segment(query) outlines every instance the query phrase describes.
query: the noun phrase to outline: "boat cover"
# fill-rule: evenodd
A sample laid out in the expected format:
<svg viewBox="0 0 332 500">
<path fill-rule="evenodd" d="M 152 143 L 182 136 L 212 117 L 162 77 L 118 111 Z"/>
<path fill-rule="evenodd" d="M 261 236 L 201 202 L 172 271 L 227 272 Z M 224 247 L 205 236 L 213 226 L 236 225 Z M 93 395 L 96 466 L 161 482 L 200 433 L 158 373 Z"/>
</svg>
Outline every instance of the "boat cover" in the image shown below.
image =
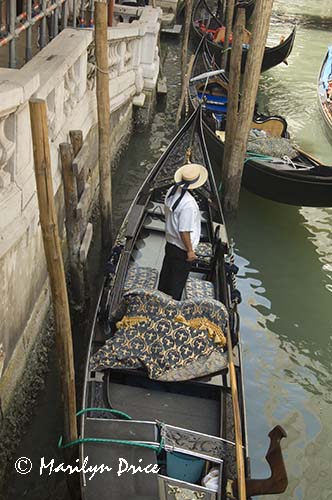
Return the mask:
<svg viewBox="0 0 332 500">
<path fill-rule="evenodd" d="M 289 139 L 283 137 L 267 136 L 260 130 L 252 130 L 250 133 L 248 143 L 247 150 L 253 153 L 260 155 L 264 155 L 278 158 L 282 158 L 286 156 L 291 159 L 293 159 L 298 156 L 298 152 L 292 145 Z"/>
<path fill-rule="evenodd" d="M 227 353 L 224 348 L 226 344 L 225 332 L 228 319 L 227 311 L 224 305 L 214 299 L 204 298 L 188 299 L 180 302 L 161 292 L 143 289 L 134 289 L 125 294 L 115 317 L 122 318 L 117 323 L 117 330 L 114 336 L 110 339 L 90 358 L 90 369 L 100 371 L 112 368 L 134 369 L 145 368 L 151 379 L 167 381 L 180 381 L 192 379 L 221 371 L 227 366 Z"/>
</svg>

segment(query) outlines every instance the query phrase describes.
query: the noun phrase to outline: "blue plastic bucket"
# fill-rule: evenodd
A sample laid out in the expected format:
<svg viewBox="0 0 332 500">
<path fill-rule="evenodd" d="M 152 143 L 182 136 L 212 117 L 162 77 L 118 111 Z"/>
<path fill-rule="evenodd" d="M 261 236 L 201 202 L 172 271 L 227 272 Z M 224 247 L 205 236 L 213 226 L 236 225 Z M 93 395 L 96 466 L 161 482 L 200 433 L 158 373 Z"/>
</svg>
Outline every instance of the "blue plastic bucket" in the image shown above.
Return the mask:
<svg viewBox="0 0 332 500">
<path fill-rule="evenodd" d="M 187 455 L 182 453 L 176 452 L 168 452 L 166 461 L 167 471 L 167 475 L 172 478 L 192 483 L 195 483 L 199 481 L 201 477 L 205 461 L 204 459 L 199 458 Z"/>
</svg>

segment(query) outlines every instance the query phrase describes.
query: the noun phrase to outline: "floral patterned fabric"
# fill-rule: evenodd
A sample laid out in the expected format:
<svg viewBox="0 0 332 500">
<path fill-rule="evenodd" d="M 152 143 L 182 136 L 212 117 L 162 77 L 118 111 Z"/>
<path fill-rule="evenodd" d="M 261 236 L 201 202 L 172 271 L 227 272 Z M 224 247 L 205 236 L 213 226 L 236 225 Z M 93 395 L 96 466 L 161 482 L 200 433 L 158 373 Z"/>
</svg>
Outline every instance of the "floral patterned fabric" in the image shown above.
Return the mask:
<svg viewBox="0 0 332 500">
<path fill-rule="evenodd" d="M 158 279 L 158 273 L 157 269 L 148 267 L 142 267 L 134 264 L 129 267 L 124 287 L 125 290 L 129 290 L 135 288 L 153 289 L 157 287 Z"/>
<path fill-rule="evenodd" d="M 199 263 L 204 265 L 208 265 L 208 267 L 211 263 L 212 255 L 212 247 L 211 243 L 205 242 L 200 242 L 197 247 L 196 246 L 195 252 L 198 258 Z"/>
<path fill-rule="evenodd" d="M 125 315 L 117 325 L 119 329 L 111 339 L 90 358 L 90 369 L 99 371 L 111 368 L 124 368 L 129 369 L 145 367 L 151 379 L 169 381 L 187 380 L 217 372 L 227 367 L 227 354 L 214 337 L 210 335 L 208 329 L 194 328 L 175 319 L 182 316 L 189 323 L 197 318 L 205 318 L 219 329 L 221 333 L 226 331 L 228 316 L 225 307 L 218 301 L 211 299 L 203 299 L 176 301 L 162 292 L 137 289 L 126 293 L 120 306 L 121 313 Z"/>
<path fill-rule="evenodd" d="M 189 277 L 187 281 L 185 286 L 186 298 L 189 299 L 195 299 L 193 298 L 200 299 L 209 298 L 214 299 L 215 295 L 214 291 L 214 287 L 212 283 L 208 281 Z"/>
</svg>

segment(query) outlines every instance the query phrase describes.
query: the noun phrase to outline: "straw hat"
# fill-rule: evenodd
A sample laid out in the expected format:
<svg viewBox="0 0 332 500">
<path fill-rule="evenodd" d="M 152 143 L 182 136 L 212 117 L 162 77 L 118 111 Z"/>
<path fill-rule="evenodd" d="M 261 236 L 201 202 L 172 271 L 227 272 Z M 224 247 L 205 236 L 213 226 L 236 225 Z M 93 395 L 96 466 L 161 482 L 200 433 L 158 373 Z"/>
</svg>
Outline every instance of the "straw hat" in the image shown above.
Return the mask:
<svg viewBox="0 0 332 500">
<path fill-rule="evenodd" d="M 207 169 L 203 166 L 199 164 L 190 163 L 181 167 L 175 172 L 174 179 L 177 184 L 185 183 L 189 183 L 188 187 L 189 191 L 195 189 L 201 186 L 206 182 L 208 177 L 208 173 Z"/>
</svg>

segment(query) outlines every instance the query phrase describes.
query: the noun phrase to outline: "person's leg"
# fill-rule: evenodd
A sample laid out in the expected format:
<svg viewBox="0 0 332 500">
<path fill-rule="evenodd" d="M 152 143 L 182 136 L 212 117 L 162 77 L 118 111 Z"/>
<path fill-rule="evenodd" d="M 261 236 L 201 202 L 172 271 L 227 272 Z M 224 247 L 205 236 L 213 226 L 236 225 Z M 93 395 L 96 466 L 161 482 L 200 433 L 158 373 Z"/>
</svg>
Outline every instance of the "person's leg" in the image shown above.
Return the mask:
<svg viewBox="0 0 332 500">
<path fill-rule="evenodd" d="M 165 249 L 165 254 L 160 274 L 158 286 L 158 290 L 170 295 L 169 286 L 169 282 L 168 278 L 171 271 L 170 262 L 170 257 L 168 249 L 168 244 L 166 244 Z"/>
<path fill-rule="evenodd" d="M 169 294 L 176 300 L 181 300 L 182 293 L 191 268 L 191 263 L 187 262 L 187 252 L 171 244 L 171 253 L 169 261 L 169 270 L 167 278 Z"/>
</svg>

